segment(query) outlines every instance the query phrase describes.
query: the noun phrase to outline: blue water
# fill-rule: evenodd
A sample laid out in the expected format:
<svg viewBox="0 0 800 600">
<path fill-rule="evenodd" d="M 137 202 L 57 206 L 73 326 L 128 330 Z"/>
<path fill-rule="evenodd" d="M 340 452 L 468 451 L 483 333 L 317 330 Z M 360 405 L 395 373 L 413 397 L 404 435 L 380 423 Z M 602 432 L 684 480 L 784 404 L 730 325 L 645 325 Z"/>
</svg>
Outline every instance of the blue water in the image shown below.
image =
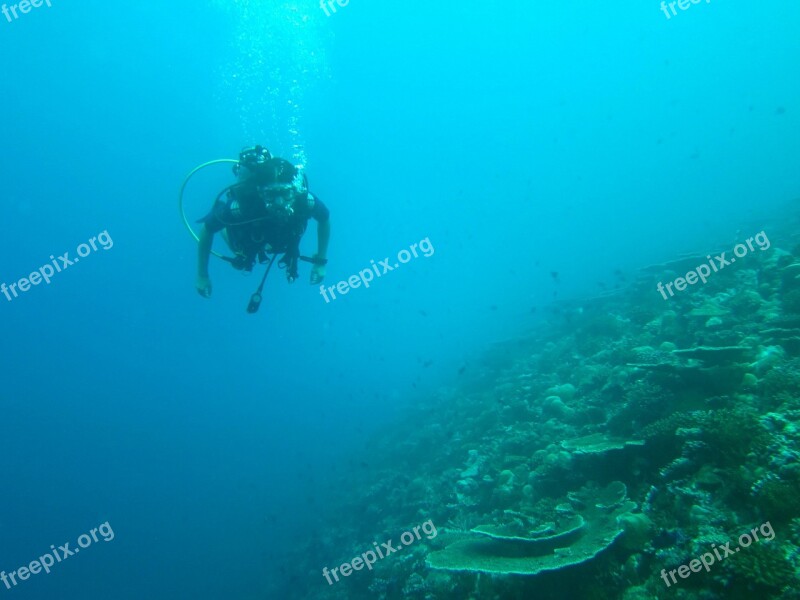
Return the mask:
<svg viewBox="0 0 800 600">
<path fill-rule="evenodd" d="M 360 468 L 365 442 L 421 398 L 454 383 L 487 345 L 535 327 L 551 303 L 592 294 L 618 270 L 625 272 L 696 250 L 704 253 L 768 217 L 798 195 L 800 142 L 800 5 L 789 0 L 761 3 L 730 0 L 703 2 L 667 19 L 656 2 L 379 3 L 354 0 L 329 16 L 313 1 L 97 2 L 51 2 L 9 21 L 0 14 L 3 236 L 0 240 L 0 282 L 13 283 L 104 231 L 113 242 L 10 301 L 0 295 L 3 354 L 0 396 L 0 570 L 10 572 L 107 521 L 115 535 L 8 590 L 0 583 L 0 597 L 78 599 L 263 598 L 303 577 L 281 558 L 324 533 L 323 507 L 349 491 L 338 484 L 345 472 Z M 194 290 L 196 248 L 177 211 L 177 192 L 188 170 L 207 160 L 235 157 L 242 147 L 256 142 L 306 168 L 311 188 L 331 209 L 332 237 L 325 285 L 331 286 L 426 238 L 434 250 L 329 303 L 308 282 L 309 264 L 301 264 L 300 280 L 289 286 L 279 270 L 269 274 L 262 311 L 250 316 L 244 309 L 261 276 L 244 277 L 221 261 L 212 262 L 213 297 L 205 301 Z M 232 180 L 221 165 L 201 171 L 186 188 L 186 211 L 191 222 L 205 215 L 218 191 Z M 315 252 L 315 224 L 311 222 L 301 250 Z"/>
</svg>

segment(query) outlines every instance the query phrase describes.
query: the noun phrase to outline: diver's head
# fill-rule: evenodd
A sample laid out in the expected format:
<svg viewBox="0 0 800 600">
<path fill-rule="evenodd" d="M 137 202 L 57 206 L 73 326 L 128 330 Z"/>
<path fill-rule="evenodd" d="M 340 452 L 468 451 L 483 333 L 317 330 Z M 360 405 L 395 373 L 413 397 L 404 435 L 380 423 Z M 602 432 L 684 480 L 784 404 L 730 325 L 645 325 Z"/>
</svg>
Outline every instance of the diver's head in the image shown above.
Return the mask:
<svg viewBox="0 0 800 600">
<path fill-rule="evenodd" d="M 239 182 L 243 182 L 253 180 L 258 181 L 268 181 L 271 175 L 271 171 L 266 168 L 272 157 L 269 151 L 261 145 L 245 148 L 240 152 L 238 163 L 233 167 L 233 171 Z"/>
<path fill-rule="evenodd" d="M 272 158 L 265 163 L 263 170 L 266 179 L 257 183 L 258 194 L 268 211 L 278 218 L 287 218 L 294 214 L 298 203 L 307 199 L 307 181 L 305 175 L 288 161 L 280 158 Z"/>
</svg>

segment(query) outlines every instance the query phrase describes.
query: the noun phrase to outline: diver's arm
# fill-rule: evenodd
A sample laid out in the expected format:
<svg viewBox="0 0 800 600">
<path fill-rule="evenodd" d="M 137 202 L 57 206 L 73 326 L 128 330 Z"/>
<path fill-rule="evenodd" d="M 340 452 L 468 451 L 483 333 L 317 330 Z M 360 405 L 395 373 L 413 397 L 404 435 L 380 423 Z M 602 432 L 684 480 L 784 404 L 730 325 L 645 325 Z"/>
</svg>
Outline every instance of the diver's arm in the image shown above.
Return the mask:
<svg viewBox="0 0 800 600">
<path fill-rule="evenodd" d="M 330 237 L 330 218 L 329 218 L 317 223 L 317 251 L 316 256 L 317 258 L 326 259 L 328 246 Z"/>
<path fill-rule="evenodd" d="M 310 282 L 313 285 L 321 283 L 325 277 L 326 271 L 325 263 L 330 235 L 330 220 L 329 217 L 321 221 L 317 221 L 317 251 L 314 258 L 324 260 L 322 264 L 316 263 L 312 266 Z"/>
<path fill-rule="evenodd" d="M 314 201 L 311 206 L 312 210 L 312 215 L 317 224 L 317 251 L 313 258 L 321 260 L 312 266 L 310 282 L 313 285 L 321 283 L 325 276 L 326 272 L 327 253 L 330 236 L 330 213 L 328 209 L 317 197 L 309 193 L 309 198 Z"/>
<path fill-rule="evenodd" d="M 198 267 L 196 285 L 197 292 L 204 297 L 210 297 L 212 287 L 208 272 L 209 261 L 214 235 L 204 224 L 198 236 Z"/>
</svg>

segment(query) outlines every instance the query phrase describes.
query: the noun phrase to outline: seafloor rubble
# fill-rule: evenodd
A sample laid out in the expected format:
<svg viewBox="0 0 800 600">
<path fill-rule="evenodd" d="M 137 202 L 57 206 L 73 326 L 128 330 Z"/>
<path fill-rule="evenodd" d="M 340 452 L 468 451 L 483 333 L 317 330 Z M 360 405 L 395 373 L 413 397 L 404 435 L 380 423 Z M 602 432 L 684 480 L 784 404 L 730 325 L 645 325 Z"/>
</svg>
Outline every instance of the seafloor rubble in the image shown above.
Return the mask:
<svg viewBox="0 0 800 600">
<path fill-rule="evenodd" d="M 591 599 L 700 598 L 800 598 L 800 460 L 800 248 L 773 247 L 666 301 L 655 290 L 655 282 L 681 275 L 680 265 L 658 265 L 618 293 L 559 309 L 534 333 L 487 357 L 485 366 L 464 374 L 465 382 L 416 408 L 410 420 L 381 435 L 369 448 L 372 469 L 333 503 L 326 533 L 307 554 L 308 598 L 448 599 L 581 598 Z M 329 587 L 319 576 L 318 556 L 347 562 L 383 531 L 390 537 L 431 518 L 440 532 L 376 564 L 374 569 Z M 775 539 L 759 541 L 667 587 L 660 575 L 727 543 L 768 521 Z"/>
</svg>

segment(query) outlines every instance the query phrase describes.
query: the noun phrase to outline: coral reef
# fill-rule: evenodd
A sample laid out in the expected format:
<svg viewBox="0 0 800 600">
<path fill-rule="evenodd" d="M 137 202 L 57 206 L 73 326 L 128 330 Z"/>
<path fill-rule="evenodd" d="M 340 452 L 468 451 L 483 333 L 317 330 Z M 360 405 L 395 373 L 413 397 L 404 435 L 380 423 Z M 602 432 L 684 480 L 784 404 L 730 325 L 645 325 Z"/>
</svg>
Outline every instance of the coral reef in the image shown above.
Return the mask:
<svg viewBox="0 0 800 600">
<path fill-rule="evenodd" d="M 367 449 L 379 467 L 352 480 L 344 496 L 327 507 L 336 524 L 310 551 L 318 562 L 299 557 L 311 575 L 307 598 L 458 599 L 571 598 L 593 600 L 674 597 L 683 599 L 752 598 L 797 598 L 800 557 L 800 259 L 800 249 L 791 254 L 773 247 L 666 302 L 655 292 L 654 283 L 694 267 L 702 260 L 694 256 L 648 269 L 622 293 L 559 306 L 552 319 L 527 336 L 497 345 L 465 386 L 447 390 L 415 406 L 407 421 L 383 432 Z M 316 572 L 320 564 L 349 559 L 384 531 L 387 538 L 431 518 L 442 532 L 378 563 L 372 571 L 327 590 Z M 736 556 L 667 589 L 658 573 L 689 561 L 736 538 L 737 534 L 768 520 L 775 526 L 776 539 L 744 547 Z"/>
<path fill-rule="evenodd" d="M 505 511 L 505 518 L 514 517 L 500 525 L 484 525 L 473 528 L 472 532 L 489 538 L 480 540 L 460 540 L 429 556 L 428 563 L 432 568 L 460 572 L 474 572 L 496 574 L 534 575 L 584 563 L 611 546 L 624 530 L 621 519 L 637 506 L 633 503 L 625 500 L 625 486 L 617 481 L 598 493 L 593 490 L 568 496 L 572 509 L 565 502 L 559 511 L 554 510 L 554 521 L 545 522 L 511 511 Z"/>
</svg>

